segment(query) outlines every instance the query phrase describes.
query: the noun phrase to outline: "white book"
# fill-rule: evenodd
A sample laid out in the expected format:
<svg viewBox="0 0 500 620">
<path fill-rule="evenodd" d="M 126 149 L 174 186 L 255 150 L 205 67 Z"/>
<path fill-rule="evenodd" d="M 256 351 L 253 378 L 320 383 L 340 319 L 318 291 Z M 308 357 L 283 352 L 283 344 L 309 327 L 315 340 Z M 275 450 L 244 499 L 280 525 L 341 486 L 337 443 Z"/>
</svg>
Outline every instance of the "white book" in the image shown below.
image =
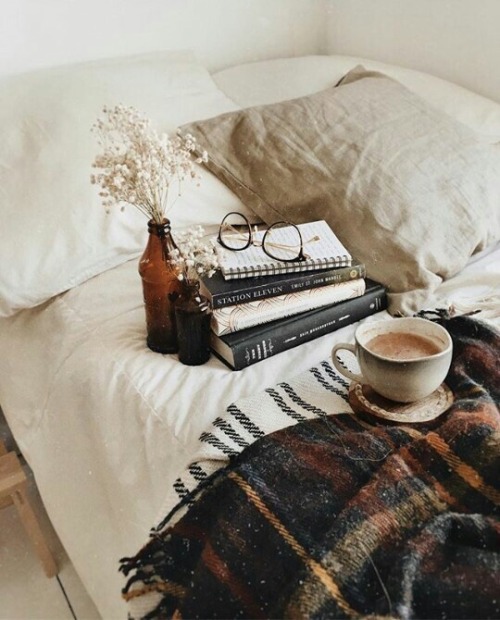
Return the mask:
<svg viewBox="0 0 500 620">
<path fill-rule="evenodd" d="M 275 274 L 301 272 L 321 269 L 350 266 L 353 258 L 329 226 L 324 220 L 297 225 L 302 235 L 304 252 L 309 257 L 303 261 L 287 262 L 276 260 L 268 256 L 259 245 L 266 231 L 254 231 L 253 237 L 257 244 L 240 251 L 231 251 L 217 244 L 217 250 L 222 273 L 225 279 L 233 279 Z M 292 245 L 295 241 L 295 235 L 292 227 L 284 227 L 275 233 L 279 237 L 273 236 L 279 243 Z"/>
<path fill-rule="evenodd" d="M 219 308 L 213 310 L 211 326 L 215 334 L 219 336 L 231 333 L 282 318 L 363 295 L 366 287 L 364 278 L 359 278 L 354 280 L 346 281 L 317 288 L 298 291 L 279 296 L 253 301 L 247 303 Z"/>
</svg>

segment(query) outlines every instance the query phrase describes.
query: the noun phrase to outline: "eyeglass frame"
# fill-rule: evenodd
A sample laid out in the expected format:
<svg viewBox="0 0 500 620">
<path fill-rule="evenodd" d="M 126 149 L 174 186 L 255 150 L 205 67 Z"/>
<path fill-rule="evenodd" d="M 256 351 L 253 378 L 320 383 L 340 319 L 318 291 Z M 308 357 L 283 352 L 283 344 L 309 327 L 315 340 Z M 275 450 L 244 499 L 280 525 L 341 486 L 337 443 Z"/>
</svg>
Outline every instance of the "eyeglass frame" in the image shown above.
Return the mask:
<svg viewBox="0 0 500 620">
<path fill-rule="evenodd" d="M 239 212 L 230 212 L 225 215 L 220 224 L 217 239 L 218 242 L 221 246 L 230 251 L 242 251 L 253 245 L 256 247 L 261 247 L 264 253 L 274 260 L 290 263 L 293 262 L 302 262 L 311 258 L 306 254 L 304 252 L 304 244 L 302 235 L 298 226 L 288 221 L 279 221 L 268 226 L 263 236 L 259 246 L 254 243 L 254 233 L 251 225 L 247 217 L 243 214 Z M 280 224 L 284 224 L 295 228 L 298 234 L 300 241 L 300 249 L 296 258 L 290 259 L 286 259 L 278 258 L 269 253 L 265 248 L 265 241 L 266 237 L 272 228 Z M 236 215 L 243 218 L 248 228 L 248 241 L 243 247 L 237 248 L 228 247 L 223 241 L 221 236 L 221 232 L 225 219 L 232 215 Z"/>
</svg>

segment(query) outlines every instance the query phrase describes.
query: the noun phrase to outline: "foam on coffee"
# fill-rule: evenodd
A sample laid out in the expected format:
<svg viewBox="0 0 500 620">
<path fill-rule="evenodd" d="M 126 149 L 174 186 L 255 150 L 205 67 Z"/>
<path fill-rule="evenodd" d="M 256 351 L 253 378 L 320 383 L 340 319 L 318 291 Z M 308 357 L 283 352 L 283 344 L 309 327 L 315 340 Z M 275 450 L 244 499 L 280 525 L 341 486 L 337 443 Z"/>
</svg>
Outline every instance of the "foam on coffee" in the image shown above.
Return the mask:
<svg viewBox="0 0 500 620">
<path fill-rule="evenodd" d="M 371 352 L 390 359 L 401 360 L 414 359 L 434 355 L 440 352 L 441 348 L 432 340 L 424 336 L 412 333 L 404 332 L 391 332 L 378 335 L 369 340 L 366 346 Z"/>
</svg>

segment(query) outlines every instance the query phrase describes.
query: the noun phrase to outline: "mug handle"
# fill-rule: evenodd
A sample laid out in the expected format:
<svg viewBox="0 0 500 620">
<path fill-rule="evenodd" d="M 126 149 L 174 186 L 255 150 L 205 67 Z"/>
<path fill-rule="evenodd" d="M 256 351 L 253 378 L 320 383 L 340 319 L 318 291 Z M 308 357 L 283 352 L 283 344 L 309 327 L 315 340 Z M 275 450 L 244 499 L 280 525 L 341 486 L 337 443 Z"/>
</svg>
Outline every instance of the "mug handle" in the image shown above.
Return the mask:
<svg viewBox="0 0 500 620">
<path fill-rule="evenodd" d="M 337 351 L 341 350 L 345 350 L 350 351 L 354 356 L 356 353 L 354 345 L 347 343 L 337 343 L 333 348 L 331 354 L 332 362 L 338 372 L 356 382 L 363 383 L 363 379 L 362 374 L 354 373 L 342 366 L 336 356 Z"/>
</svg>

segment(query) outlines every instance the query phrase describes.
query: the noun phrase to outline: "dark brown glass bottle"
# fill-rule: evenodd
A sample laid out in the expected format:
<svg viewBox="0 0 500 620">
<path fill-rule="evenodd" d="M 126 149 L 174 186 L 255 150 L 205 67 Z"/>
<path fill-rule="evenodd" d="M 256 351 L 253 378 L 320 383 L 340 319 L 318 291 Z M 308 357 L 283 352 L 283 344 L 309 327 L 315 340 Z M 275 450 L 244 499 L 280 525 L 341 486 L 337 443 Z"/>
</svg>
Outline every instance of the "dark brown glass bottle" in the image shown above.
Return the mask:
<svg viewBox="0 0 500 620">
<path fill-rule="evenodd" d="M 210 326 L 212 310 L 208 299 L 199 293 L 199 281 L 185 283 L 175 307 L 179 349 L 178 353 L 179 361 L 187 365 L 200 365 L 208 361 L 210 354 Z"/>
<path fill-rule="evenodd" d="M 149 238 L 144 252 L 139 262 L 139 272 L 142 282 L 146 316 L 147 332 L 147 345 L 153 351 L 163 353 L 175 353 L 178 349 L 174 305 L 181 291 L 182 283 L 178 280 L 176 268 L 169 263 L 169 254 L 176 246 L 171 234 L 170 221 L 165 219 L 160 225 L 152 220 L 148 222 Z"/>
</svg>

